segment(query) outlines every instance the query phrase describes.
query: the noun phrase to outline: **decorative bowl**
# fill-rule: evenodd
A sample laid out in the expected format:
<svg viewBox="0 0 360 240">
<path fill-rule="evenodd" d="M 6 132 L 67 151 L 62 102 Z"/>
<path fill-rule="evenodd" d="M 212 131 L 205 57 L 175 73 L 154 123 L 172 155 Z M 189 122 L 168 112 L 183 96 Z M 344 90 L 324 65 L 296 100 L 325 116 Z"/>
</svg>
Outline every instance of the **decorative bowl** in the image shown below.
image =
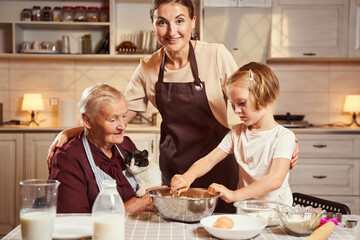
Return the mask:
<svg viewBox="0 0 360 240">
<path fill-rule="evenodd" d="M 265 219 L 252 216 L 247 216 L 232 214 L 227 214 L 223 215 L 214 215 L 203 218 L 200 222 L 209 233 L 214 236 L 221 239 L 250 239 L 254 237 L 260 233 L 265 227 L 267 223 Z M 224 216 L 228 217 L 233 220 L 234 224 L 233 229 L 224 229 L 213 227 L 213 225 L 217 220 L 218 218 Z"/>
<path fill-rule="evenodd" d="M 259 217 L 264 218 L 267 222 L 267 227 L 271 227 L 280 225 L 280 220 L 277 212 L 276 209 L 278 206 L 284 206 L 281 204 L 276 202 L 261 200 L 242 200 L 244 201 L 239 201 L 234 203 L 234 207 L 235 206 L 237 210 L 237 214 L 251 216 Z"/>
<path fill-rule="evenodd" d="M 152 197 L 154 206 L 162 218 L 166 219 L 184 222 L 199 222 L 203 218 L 208 216 L 212 214 L 217 204 L 218 199 L 220 195 L 212 195 L 208 193 L 207 189 L 199 188 L 189 188 L 188 192 L 183 192 L 178 196 L 175 197 L 170 194 L 170 188 L 157 188 L 148 191 L 148 194 Z"/>
<path fill-rule="evenodd" d="M 310 206 L 306 207 L 303 207 L 299 205 L 293 206 L 291 207 L 283 205 L 285 206 L 280 206 L 276 209 L 280 218 L 280 220 L 287 232 L 293 235 L 300 236 L 310 235 L 319 225 L 323 216 L 326 211 L 319 208 L 314 208 Z"/>
</svg>

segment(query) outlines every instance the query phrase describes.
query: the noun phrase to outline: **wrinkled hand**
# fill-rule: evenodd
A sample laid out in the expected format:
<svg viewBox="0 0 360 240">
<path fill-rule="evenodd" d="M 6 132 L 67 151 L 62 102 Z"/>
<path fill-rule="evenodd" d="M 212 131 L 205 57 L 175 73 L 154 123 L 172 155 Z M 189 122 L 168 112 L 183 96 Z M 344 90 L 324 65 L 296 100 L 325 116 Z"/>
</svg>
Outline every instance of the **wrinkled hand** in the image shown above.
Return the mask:
<svg viewBox="0 0 360 240">
<path fill-rule="evenodd" d="M 177 191 L 179 195 L 182 192 L 186 192 L 189 188 L 192 182 L 191 182 L 183 176 L 185 175 L 175 174 L 177 175 L 174 175 L 170 182 L 171 186 L 170 193 L 175 193 L 173 192 Z"/>
<path fill-rule="evenodd" d="M 138 197 L 134 197 L 129 200 L 126 202 L 125 203 L 125 208 L 126 212 L 133 213 L 139 213 L 148 211 L 155 212 L 155 209 L 153 204 L 152 199 L 148 194 L 145 194 L 145 195 L 139 198 Z"/>
<path fill-rule="evenodd" d="M 56 150 L 56 149 L 61 147 L 66 143 L 68 142 L 68 138 L 64 132 L 63 131 L 59 133 L 54 140 L 48 150 L 47 160 L 48 170 L 50 173 L 51 162 L 52 164 L 52 159 Z"/>
<path fill-rule="evenodd" d="M 209 186 L 208 191 L 209 193 L 213 195 L 214 195 L 218 193 L 220 194 L 220 198 L 224 200 L 225 202 L 230 203 L 235 201 L 234 196 L 234 191 L 229 190 L 229 189 L 224 186 L 220 184 L 214 183 L 213 183 Z"/>
<path fill-rule="evenodd" d="M 295 139 L 296 143 L 295 149 L 292 155 L 292 158 L 290 164 L 290 169 L 294 169 L 293 168 L 297 163 L 299 156 L 299 146 L 297 142 L 300 141 L 297 138 Z"/>
</svg>

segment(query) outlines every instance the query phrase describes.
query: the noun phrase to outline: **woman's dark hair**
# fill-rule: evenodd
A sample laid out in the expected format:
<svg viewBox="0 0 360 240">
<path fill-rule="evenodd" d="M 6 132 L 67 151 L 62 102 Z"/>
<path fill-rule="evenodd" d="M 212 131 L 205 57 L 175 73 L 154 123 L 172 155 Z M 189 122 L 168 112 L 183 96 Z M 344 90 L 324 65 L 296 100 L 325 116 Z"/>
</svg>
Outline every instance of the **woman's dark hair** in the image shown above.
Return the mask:
<svg viewBox="0 0 360 240">
<path fill-rule="evenodd" d="M 180 4 L 184 6 L 188 9 L 190 18 L 193 19 L 195 15 L 194 14 L 194 6 L 191 0 L 153 0 L 152 3 L 151 7 L 150 12 L 151 21 L 153 21 L 154 12 L 158 9 L 161 5 L 169 3 L 176 3 Z"/>
</svg>

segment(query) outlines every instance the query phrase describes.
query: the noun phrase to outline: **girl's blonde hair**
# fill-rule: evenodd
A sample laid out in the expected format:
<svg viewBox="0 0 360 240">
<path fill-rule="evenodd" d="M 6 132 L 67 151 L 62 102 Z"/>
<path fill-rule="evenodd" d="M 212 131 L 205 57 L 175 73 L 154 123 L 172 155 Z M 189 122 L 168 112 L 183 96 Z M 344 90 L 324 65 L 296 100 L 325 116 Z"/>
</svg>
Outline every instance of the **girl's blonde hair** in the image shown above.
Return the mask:
<svg viewBox="0 0 360 240">
<path fill-rule="evenodd" d="M 98 113 L 98 112 L 102 106 L 107 105 L 105 104 L 113 103 L 123 98 L 124 98 L 123 94 L 118 90 L 107 84 L 102 83 L 98 83 L 96 84 L 91 86 L 85 89 L 82 94 L 78 105 L 80 114 L 81 115 L 84 113 L 91 115 Z"/>
<path fill-rule="evenodd" d="M 280 88 L 278 79 L 272 70 L 264 64 L 255 62 L 251 62 L 238 69 L 235 73 L 231 75 L 226 84 L 226 89 L 232 86 L 236 86 L 244 88 L 248 88 L 251 94 L 254 101 L 254 105 L 257 110 L 261 110 L 262 108 L 275 101 L 279 94 Z"/>
</svg>

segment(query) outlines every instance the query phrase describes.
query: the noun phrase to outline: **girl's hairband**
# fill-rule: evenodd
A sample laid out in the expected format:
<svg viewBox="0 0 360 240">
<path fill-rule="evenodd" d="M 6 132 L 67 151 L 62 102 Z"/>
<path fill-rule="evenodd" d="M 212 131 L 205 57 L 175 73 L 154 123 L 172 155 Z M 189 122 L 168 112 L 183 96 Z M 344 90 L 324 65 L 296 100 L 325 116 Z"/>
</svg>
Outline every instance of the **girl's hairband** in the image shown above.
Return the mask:
<svg viewBox="0 0 360 240">
<path fill-rule="evenodd" d="M 253 70 L 249 69 L 249 80 L 252 81 L 254 80 L 254 76 L 252 71 Z"/>
</svg>

